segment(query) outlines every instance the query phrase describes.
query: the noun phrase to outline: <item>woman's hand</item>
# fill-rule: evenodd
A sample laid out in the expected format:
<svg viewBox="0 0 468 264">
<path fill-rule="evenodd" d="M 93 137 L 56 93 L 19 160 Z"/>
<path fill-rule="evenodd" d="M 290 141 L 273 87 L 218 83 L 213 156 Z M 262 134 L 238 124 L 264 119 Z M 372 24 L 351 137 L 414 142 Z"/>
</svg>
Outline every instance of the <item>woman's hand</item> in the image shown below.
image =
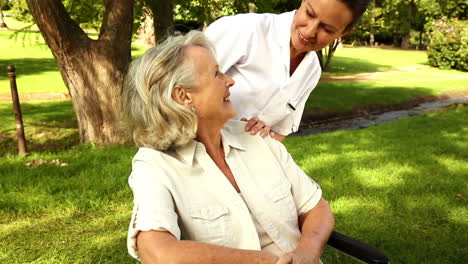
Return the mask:
<svg viewBox="0 0 468 264">
<path fill-rule="evenodd" d="M 277 260 L 276 264 L 320 264 L 320 258 L 318 257 L 313 257 L 307 254 L 300 253 L 296 252 L 290 252 L 279 257 L 278 262 Z"/>
<path fill-rule="evenodd" d="M 245 118 L 241 118 L 241 121 L 243 121 L 247 122 L 245 129 L 248 133 L 249 131 L 251 135 L 255 135 L 259 132 L 261 133 L 259 134 L 263 137 L 267 136 L 270 132 L 271 131 L 271 127 L 267 125 L 261 120 L 257 117 L 252 117 L 252 118 L 248 120 Z"/>
</svg>

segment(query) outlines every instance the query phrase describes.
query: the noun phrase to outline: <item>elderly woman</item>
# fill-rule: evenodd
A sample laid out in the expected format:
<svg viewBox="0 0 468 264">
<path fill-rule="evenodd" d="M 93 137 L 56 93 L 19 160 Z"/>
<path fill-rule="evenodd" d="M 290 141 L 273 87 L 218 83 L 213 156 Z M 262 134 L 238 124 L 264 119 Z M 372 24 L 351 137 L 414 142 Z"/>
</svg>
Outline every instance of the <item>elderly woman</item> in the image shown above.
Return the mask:
<svg viewBox="0 0 468 264">
<path fill-rule="evenodd" d="M 333 228 L 334 220 L 327 202 L 323 199 L 321 188 L 299 168 L 281 143 L 269 137 L 253 136 L 244 131 L 245 123 L 240 121 L 228 121 L 236 114 L 229 99 L 230 93 L 229 89 L 235 82 L 219 71 L 213 48 L 201 32 L 193 31 L 184 36 L 172 37 L 156 47 L 149 50 L 131 65 L 122 95 L 124 111 L 135 142 L 140 147 L 134 158 L 129 182 L 134 194 L 134 207 L 128 234 L 128 248 L 131 255 L 145 263 L 276 263 L 319 263 L 319 257 Z"/>
</svg>

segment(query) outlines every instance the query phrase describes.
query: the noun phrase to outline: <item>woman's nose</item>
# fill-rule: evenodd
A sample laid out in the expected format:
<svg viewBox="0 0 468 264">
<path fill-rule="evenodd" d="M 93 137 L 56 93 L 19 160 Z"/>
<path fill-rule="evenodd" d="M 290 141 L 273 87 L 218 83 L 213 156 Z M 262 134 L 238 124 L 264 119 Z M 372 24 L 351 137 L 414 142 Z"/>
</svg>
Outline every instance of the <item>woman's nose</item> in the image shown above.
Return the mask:
<svg viewBox="0 0 468 264">
<path fill-rule="evenodd" d="M 226 81 L 227 86 L 230 87 L 234 85 L 235 83 L 235 81 L 228 75 L 224 74 Z"/>
</svg>

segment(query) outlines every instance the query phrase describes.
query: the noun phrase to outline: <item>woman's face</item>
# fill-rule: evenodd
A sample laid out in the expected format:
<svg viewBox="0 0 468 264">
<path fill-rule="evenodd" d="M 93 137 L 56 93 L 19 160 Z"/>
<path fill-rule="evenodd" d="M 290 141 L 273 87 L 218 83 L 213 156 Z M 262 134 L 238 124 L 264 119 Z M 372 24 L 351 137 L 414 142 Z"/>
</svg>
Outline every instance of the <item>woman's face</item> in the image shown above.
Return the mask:
<svg viewBox="0 0 468 264">
<path fill-rule="evenodd" d="M 219 71 L 217 61 L 209 51 L 205 48 L 197 46 L 192 46 L 187 48 L 187 56 L 194 64 L 196 75 L 196 80 L 194 88 L 190 90 L 190 92 L 192 99 L 199 121 L 204 121 L 218 123 L 222 125 L 236 115 L 235 111 L 229 99 L 230 94 L 229 89 L 234 83 L 233 79 Z"/>
<path fill-rule="evenodd" d="M 330 44 L 333 40 L 342 37 L 351 31 L 344 31 L 347 25 L 351 23 L 353 17 L 351 12 L 346 5 L 339 0 L 303 0 L 301 6 L 297 11 L 294 18 L 291 29 L 291 50 L 293 54 L 299 54 L 304 52 L 320 50 Z"/>
</svg>

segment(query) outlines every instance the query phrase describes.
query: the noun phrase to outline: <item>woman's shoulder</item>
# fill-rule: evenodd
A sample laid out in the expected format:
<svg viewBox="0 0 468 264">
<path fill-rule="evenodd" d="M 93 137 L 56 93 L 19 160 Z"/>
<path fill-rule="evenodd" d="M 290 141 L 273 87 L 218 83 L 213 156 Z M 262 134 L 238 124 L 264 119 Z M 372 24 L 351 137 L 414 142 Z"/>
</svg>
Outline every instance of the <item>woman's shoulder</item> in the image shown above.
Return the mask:
<svg viewBox="0 0 468 264">
<path fill-rule="evenodd" d="M 175 149 L 171 149 L 164 151 L 154 149 L 145 147 L 140 147 L 134 157 L 132 161 L 134 165 L 137 163 L 144 163 L 154 168 L 158 168 L 163 169 L 168 165 L 173 166 L 181 163 L 180 158 L 179 158 Z"/>
<path fill-rule="evenodd" d="M 268 135 L 264 137 L 260 136 L 260 134 L 255 135 L 251 135 L 250 133 L 245 131 L 245 126 L 247 123 L 243 121 L 233 120 L 228 121 L 223 129 L 225 135 L 227 135 L 238 142 L 246 148 L 244 149 L 255 148 L 263 148 L 268 149 L 277 148 L 277 145 L 282 143 L 275 140 Z"/>
</svg>

